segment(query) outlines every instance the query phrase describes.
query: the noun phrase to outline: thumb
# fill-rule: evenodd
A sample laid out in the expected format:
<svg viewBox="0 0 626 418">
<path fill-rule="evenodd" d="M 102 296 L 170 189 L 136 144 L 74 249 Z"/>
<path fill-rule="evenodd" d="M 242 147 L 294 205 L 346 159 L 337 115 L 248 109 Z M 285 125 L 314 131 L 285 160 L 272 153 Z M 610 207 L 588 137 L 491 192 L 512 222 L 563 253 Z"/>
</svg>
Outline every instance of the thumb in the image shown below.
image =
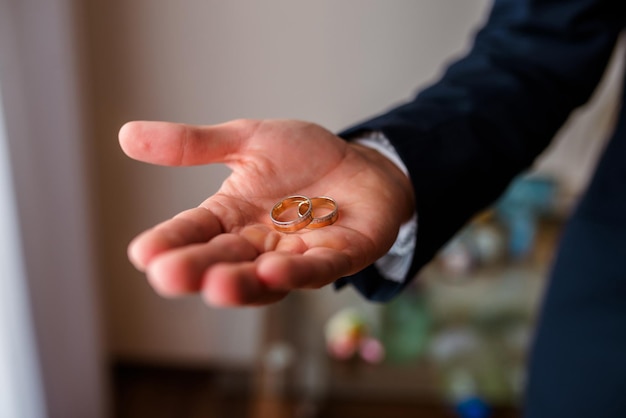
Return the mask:
<svg viewBox="0 0 626 418">
<path fill-rule="evenodd" d="M 238 152 L 257 126 L 259 122 L 248 120 L 240 120 L 217 125 L 205 126 L 196 126 L 166 122 L 140 121 L 127 122 L 119 131 L 119 141 L 122 149 L 129 157 L 148 163 L 171 166 L 184 166 L 223 162 L 229 159 Z"/>
</svg>

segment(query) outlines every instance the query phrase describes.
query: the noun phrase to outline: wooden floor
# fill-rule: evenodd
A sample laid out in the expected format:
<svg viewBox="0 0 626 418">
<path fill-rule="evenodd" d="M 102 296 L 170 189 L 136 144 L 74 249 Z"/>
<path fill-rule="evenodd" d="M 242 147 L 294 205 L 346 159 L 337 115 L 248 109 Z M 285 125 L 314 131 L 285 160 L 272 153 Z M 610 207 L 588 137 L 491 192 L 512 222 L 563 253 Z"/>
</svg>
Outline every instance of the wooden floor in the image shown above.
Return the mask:
<svg viewBox="0 0 626 418">
<path fill-rule="evenodd" d="M 115 402 L 114 410 L 115 418 L 353 418 L 413 418 L 417 417 L 436 418 L 458 418 L 450 408 L 442 405 L 357 399 L 328 399 L 321 403 L 308 403 L 295 400 L 281 400 L 278 404 L 274 401 L 261 399 L 253 393 L 250 375 L 242 372 L 223 373 L 219 374 L 203 370 L 119 364 L 113 368 L 113 378 Z M 519 414 L 514 409 L 496 409 L 490 418 L 518 418 Z"/>
</svg>

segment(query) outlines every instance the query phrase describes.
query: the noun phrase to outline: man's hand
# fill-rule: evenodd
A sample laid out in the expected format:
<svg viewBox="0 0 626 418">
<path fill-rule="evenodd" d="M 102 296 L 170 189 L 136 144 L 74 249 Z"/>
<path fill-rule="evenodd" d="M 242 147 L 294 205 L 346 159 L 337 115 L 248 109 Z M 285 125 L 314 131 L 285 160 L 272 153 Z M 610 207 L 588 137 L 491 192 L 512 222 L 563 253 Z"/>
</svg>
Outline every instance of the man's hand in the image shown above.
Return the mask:
<svg viewBox="0 0 626 418">
<path fill-rule="evenodd" d="M 176 166 L 224 163 L 233 170 L 217 193 L 207 199 L 198 207 L 187 210 L 139 235 L 129 246 L 129 258 L 138 269 L 145 272 L 152 286 L 162 295 L 171 296 L 201 292 L 209 304 L 221 306 L 266 304 L 282 299 L 291 289 L 318 288 L 364 268 L 386 253 L 395 240 L 400 225 L 411 217 L 414 209 L 413 194 L 409 180 L 395 165 L 374 150 L 344 141 L 318 125 L 297 121 L 267 121 L 239 120 L 212 126 L 191 126 L 160 122 L 130 122 L 123 126 L 118 136 L 124 153 L 135 159 L 155 164 Z M 282 233 L 274 229 L 268 213 L 274 204 L 286 196 L 295 194 L 312 197 L 325 195 L 337 200 L 340 216 L 334 224 L 317 229 L 303 229 L 294 233 Z"/>
</svg>

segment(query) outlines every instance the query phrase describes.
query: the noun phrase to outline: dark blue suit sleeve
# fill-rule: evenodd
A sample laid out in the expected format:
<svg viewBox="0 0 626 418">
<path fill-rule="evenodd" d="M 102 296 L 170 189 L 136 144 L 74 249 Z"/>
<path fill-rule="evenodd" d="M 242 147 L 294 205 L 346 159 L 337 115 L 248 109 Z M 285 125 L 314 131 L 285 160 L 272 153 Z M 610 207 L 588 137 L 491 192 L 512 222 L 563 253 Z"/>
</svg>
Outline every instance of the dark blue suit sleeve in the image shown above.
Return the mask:
<svg viewBox="0 0 626 418">
<path fill-rule="evenodd" d="M 396 295 L 435 254 L 471 217 L 494 201 L 504 190 L 513 177 L 528 167 L 545 148 L 573 110 L 587 101 L 601 78 L 624 24 L 626 6 L 624 1 L 576 0 L 561 1 L 535 0 L 496 0 L 485 25 L 476 35 L 470 52 L 463 58 L 449 66 L 440 80 L 417 95 L 414 100 L 345 131 L 341 135 L 347 138 L 363 131 L 382 131 L 394 146 L 408 168 L 415 192 L 419 222 L 416 250 L 411 268 L 405 281 L 401 284 L 382 279 L 375 267 L 371 266 L 358 274 L 337 281 L 338 288 L 349 282 L 370 300 L 385 301 Z"/>
</svg>

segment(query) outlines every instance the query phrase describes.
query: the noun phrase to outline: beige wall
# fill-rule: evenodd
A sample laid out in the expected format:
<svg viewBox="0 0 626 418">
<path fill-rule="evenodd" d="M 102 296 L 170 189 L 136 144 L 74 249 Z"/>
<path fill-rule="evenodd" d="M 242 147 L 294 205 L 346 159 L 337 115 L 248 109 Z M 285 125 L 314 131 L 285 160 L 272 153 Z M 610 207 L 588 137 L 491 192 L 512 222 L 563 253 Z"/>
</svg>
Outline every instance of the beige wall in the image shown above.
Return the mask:
<svg viewBox="0 0 626 418">
<path fill-rule="evenodd" d="M 328 0 L 306 1 L 280 0 L 180 1 L 150 0 L 91 0 L 85 12 L 87 67 L 93 118 L 95 192 L 101 241 L 100 259 L 109 331 L 108 339 L 111 352 L 119 356 L 191 361 L 249 362 L 253 358 L 260 324 L 260 310 L 216 310 L 205 306 L 197 299 L 165 300 L 152 293 L 142 276 L 127 263 L 124 249 L 134 233 L 199 202 L 215 191 L 228 172 L 223 166 L 177 169 L 152 167 L 126 159 L 118 149 L 116 135 L 121 124 L 130 119 L 155 119 L 208 124 L 241 117 L 300 118 L 314 121 L 338 130 L 413 94 L 418 87 L 436 76 L 444 64 L 469 44 L 468 36 L 483 17 L 488 1 L 468 2 L 445 2 L 438 0 Z M 324 290 L 318 293 L 341 303 L 354 297 L 347 293 L 337 297 Z"/>
<path fill-rule="evenodd" d="M 100 257 L 111 353 L 118 356 L 165 359 L 180 361 L 219 361 L 248 362 L 253 357 L 260 323 L 259 310 L 214 310 L 195 298 L 167 301 L 154 294 L 143 279 L 126 261 L 125 246 L 134 234 L 183 209 L 197 204 L 215 190 L 228 172 L 223 166 L 177 169 L 151 167 L 126 159 L 118 149 L 116 135 L 121 124 L 130 119 L 155 119 L 197 123 L 213 123 L 241 117 L 303 118 L 337 130 L 411 95 L 418 85 L 433 77 L 449 57 L 466 46 L 468 33 L 482 15 L 486 2 L 399 1 L 365 0 L 334 1 L 251 0 L 219 1 L 92 0 L 85 12 L 85 20 L 88 78 L 93 115 L 94 163 L 96 202 L 101 240 Z"/>
</svg>

